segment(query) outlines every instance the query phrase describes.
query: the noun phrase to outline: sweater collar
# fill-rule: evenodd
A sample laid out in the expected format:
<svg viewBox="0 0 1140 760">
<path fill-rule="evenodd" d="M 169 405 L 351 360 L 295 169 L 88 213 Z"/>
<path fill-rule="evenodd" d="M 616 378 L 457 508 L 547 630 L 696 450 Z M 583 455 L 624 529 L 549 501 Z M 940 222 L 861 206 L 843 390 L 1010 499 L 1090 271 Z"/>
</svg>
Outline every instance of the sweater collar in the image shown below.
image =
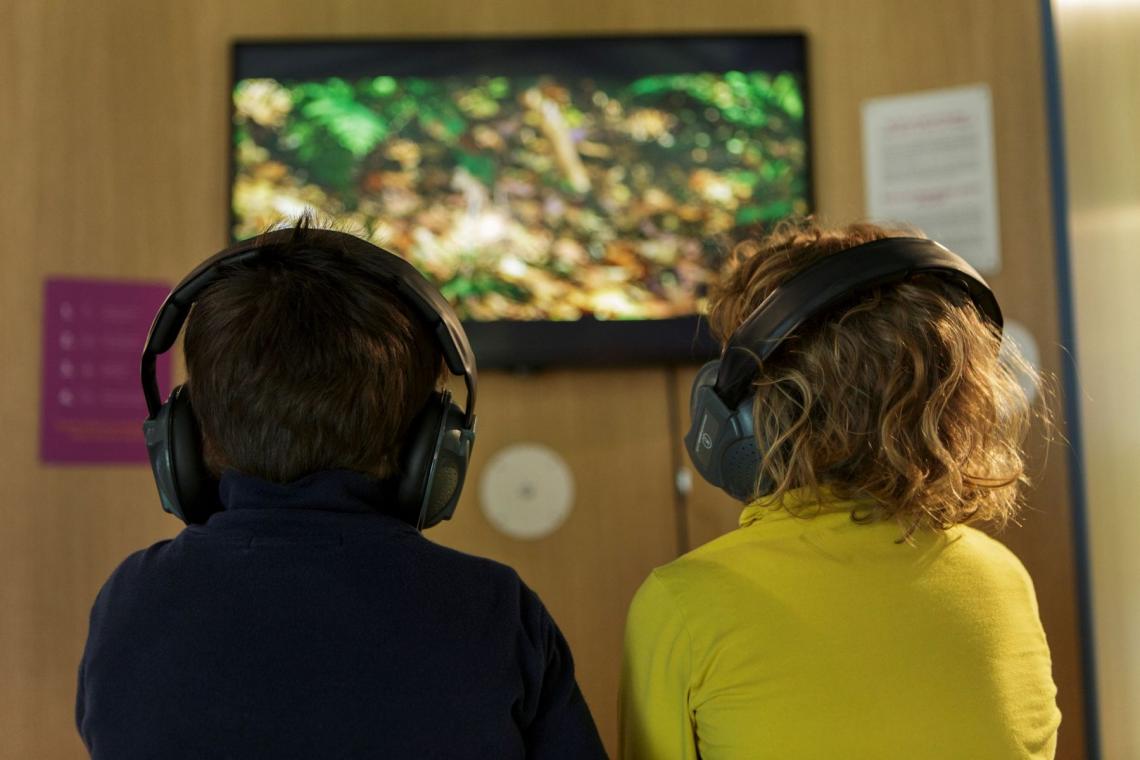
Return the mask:
<svg viewBox="0 0 1140 760">
<path fill-rule="evenodd" d="M 384 483 L 364 474 L 347 470 L 332 470 L 312 473 L 289 483 L 279 484 L 233 471 L 223 472 L 219 487 L 220 497 L 226 511 L 258 509 L 293 509 L 359 513 L 378 512 L 393 501 L 391 490 Z"/>
<path fill-rule="evenodd" d="M 817 488 L 809 487 L 794 488 L 784 493 L 782 497 L 762 497 L 745 506 L 738 521 L 741 528 L 763 521 L 769 523 L 793 517 L 809 518 L 828 513 L 849 513 L 854 509 L 869 510 L 873 507 L 873 501 L 868 498 L 861 499 L 839 498 L 829 486 L 822 485 Z"/>
</svg>

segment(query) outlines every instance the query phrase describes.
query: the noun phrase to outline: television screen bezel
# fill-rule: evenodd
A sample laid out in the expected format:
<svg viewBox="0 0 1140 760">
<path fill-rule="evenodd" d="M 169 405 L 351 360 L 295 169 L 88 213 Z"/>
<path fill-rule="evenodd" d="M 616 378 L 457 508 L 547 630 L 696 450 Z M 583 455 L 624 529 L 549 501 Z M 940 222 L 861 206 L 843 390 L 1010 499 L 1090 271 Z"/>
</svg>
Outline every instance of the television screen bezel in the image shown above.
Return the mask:
<svg viewBox="0 0 1140 760">
<path fill-rule="evenodd" d="M 720 350 L 701 314 L 650 320 L 600 320 L 590 317 L 573 321 L 467 320 L 463 322 L 481 369 L 530 369 L 573 366 L 614 366 L 648 364 L 695 364 L 715 357 Z M 753 45 L 764 42 L 796 45 L 801 65 L 806 185 L 808 214 L 815 210 L 815 189 L 811 121 L 812 114 L 808 38 L 804 32 L 703 32 L 691 34 L 625 33 L 588 35 L 450 36 L 445 35 L 361 37 L 283 38 L 237 38 L 231 44 L 229 89 L 227 95 L 228 143 L 227 240 L 233 243 L 236 220 L 233 203 L 233 190 L 237 172 L 234 150 L 233 92 L 239 79 L 255 76 L 289 76 L 278 72 L 261 74 L 242 71 L 239 57 L 244 50 L 278 48 L 289 51 L 330 47 L 345 55 L 352 48 L 384 46 L 426 50 L 432 46 L 488 48 L 493 46 L 526 47 L 548 54 L 552 46 L 586 48 L 637 42 L 657 45 L 710 43 L 721 46 L 734 41 Z M 340 69 L 314 73 L 316 66 L 310 64 L 297 78 L 353 75 Z"/>
</svg>

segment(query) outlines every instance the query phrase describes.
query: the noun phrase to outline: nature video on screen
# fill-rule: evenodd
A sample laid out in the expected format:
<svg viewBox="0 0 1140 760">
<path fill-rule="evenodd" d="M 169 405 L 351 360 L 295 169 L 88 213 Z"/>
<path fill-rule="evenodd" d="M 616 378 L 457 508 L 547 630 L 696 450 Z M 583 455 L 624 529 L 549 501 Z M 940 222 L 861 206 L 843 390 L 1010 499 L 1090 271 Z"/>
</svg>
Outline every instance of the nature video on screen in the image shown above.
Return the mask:
<svg viewBox="0 0 1140 760">
<path fill-rule="evenodd" d="M 465 320 L 661 319 L 699 313 L 706 288 L 724 255 L 726 234 L 738 226 L 769 222 L 808 211 L 808 175 L 802 82 L 792 72 L 730 72 L 657 75 L 624 80 L 488 77 L 330 79 L 317 81 L 240 80 L 234 88 L 234 237 L 244 239 L 309 208 L 403 256 L 435 281 Z"/>
</svg>

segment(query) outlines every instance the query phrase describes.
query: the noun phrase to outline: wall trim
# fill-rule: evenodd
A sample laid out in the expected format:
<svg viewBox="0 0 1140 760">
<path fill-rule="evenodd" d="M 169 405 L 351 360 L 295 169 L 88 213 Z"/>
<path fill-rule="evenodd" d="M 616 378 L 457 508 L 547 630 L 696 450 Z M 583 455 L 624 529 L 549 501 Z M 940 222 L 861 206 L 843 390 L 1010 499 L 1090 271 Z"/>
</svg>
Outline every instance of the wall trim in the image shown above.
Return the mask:
<svg viewBox="0 0 1140 760">
<path fill-rule="evenodd" d="M 1079 381 L 1072 278 L 1064 120 L 1057 37 L 1051 0 L 1041 0 L 1041 9 L 1046 118 L 1048 132 L 1051 195 L 1058 302 L 1058 311 L 1062 353 L 1063 414 L 1065 419 L 1070 480 L 1070 496 L 1078 602 L 1087 753 L 1088 760 L 1100 760 L 1101 756 L 1095 650 L 1085 477 L 1079 395 Z"/>
</svg>

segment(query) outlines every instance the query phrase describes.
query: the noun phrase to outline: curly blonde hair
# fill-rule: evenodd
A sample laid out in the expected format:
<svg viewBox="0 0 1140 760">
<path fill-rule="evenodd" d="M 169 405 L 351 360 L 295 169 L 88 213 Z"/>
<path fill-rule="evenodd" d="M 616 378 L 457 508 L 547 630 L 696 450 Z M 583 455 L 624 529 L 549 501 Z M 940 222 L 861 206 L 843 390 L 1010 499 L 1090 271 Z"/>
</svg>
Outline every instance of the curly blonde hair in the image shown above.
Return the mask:
<svg viewBox="0 0 1140 760">
<path fill-rule="evenodd" d="M 1001 333 L 981 315 L 963 289 L 941 278 L 919 275 L 905 282 L 870 290 L 801 326 L 760 368 L 754 384 L 756 436 L 761 445 L 760 481 L 775 485 L 764 501 L 778 507 L 791 489 L 826 487 L 839 498 L 859 498 L 872 506 L 854 510 L 851 517 L 861 523 L 896 518 L 908 536 L 921 529 L 945 530 L 957 524 L 984 522 L 1003 527 L 1019 511 L 1021 486 L 1027 482 L 1022 448 L 1032 410 L 1015 372 L 1037 378 L 1014 351 L 999 358 Z M 784 223 L 768 236 L 737 243 L 722 281 L 710 294 L 708 319 L 714 334 L 722 343 L 776 287 L 818 260 L 853 246 L 888 237 L 917 235 L 914 231 L 889 229 L 865 223 L 829 230 L 808 221 Z"/>
</svg>

